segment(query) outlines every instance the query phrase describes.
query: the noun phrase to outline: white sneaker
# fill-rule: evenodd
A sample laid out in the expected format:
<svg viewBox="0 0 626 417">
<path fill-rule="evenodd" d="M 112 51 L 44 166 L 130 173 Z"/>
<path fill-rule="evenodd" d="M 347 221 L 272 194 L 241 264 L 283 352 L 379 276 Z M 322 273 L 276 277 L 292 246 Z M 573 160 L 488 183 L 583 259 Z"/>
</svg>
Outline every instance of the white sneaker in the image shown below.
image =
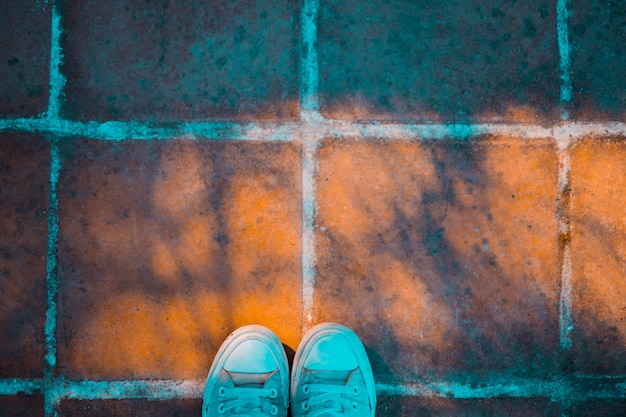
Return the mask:
<svg viewBox="0 0 626 417">
<path fill-rule="evenodd" d="M 255 416 L 273 416 L 286 417 L 289 399 L 289 375 L 286 354 L 278 338 L 271 330 L 259 325 L 248 325 L 238 329 L 228 336 L 218 351 L 208 375 L 203 398 L 202 417 L 222 417 L 238 415 Z"/>
<path fill-rule="evenodd" d="M 347 416 L 374 417 L 376 404 L 375 385 L 371 366 L 363 345 L 357 335 L 347 327 L 336 323 L 323 323 L 312 328 L 304 337 L 299 346 L 294 359 L 291 386 L 292 417 L 326 417 Z"/>
</svg>

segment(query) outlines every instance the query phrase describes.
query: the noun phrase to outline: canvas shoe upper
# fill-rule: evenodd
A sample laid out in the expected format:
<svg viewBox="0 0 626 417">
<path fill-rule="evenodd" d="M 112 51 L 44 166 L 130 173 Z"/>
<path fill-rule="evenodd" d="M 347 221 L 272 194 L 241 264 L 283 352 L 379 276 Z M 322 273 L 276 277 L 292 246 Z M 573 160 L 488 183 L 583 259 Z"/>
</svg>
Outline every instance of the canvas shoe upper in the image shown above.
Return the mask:
<svg viewBox="0 0 626 417">
<path fill-rule="evenodd" d="M 375 386 L 372 369 L 363 345 L 355 333 L 343 325 L 335 323 L 323 323 L 312 328 L 304 337 L 299 346 L 294 360 L 290 391 L 292 397 L 292 417 L 330 417 L 347 416 L 374 417 L 376 404 Z"/>
<path fill-rule="evenodd" d="M 289 388 L 289 377 L 287 361 L 284 349 L 275 334 L 265 327 L 257 325 L 248 325 L 238 329 L 227 338 L 218 351 L 208 375 L 203 398 L 202 417 L 255 416 L 276 416 L 283 417 L 287 415 Z"/>
</svg>

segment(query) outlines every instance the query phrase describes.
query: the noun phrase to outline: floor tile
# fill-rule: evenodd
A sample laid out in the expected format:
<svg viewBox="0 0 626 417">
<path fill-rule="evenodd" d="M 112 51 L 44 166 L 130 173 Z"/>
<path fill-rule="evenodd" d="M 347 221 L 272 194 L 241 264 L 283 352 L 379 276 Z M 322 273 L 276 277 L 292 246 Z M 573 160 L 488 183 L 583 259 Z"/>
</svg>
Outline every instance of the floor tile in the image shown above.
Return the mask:
<svg viewBox="0 0 626 417">
<path fill-rule="evenodd" d="M 377 0 L 368 2 L 324 0 L 320 2 L 319 48 L 320 90 L 323 114 L 331 118 L 459 122 L 507 120 L 538 123 L 555 118 L 559 97 L 559 66 L 556 33 L 556 1 L 495 1 L 487 3 L 477 0 L 435 1 Z"/>
<path fill-rule="evenodd" d="M 2 85 L 0 92 L 0 117 L 24 117 L 35 116 L 46 111 L 48 103 L 49 83 L 49 54 L 51 27 L 50 19 L 51 13 L 51 2 L 38 0 L 25 0 L 21 1 L 4 1 L 0 6 L 0 25 L 3 29 L 0 39 L 0 78 Z"/>
<path fill-rule="evenodd" d="M 626 204 L 626 143 L 623 138 L 606 138 L 582 141 L 573 150 L 571 160 L 572 167 L 571 182 L 572 207 L 571 212 L 572 306 L 574 324 L 573 337 L 574 361 L 577 371 L 614 374 L 626 373 L 626 291 L 624 287 L 626 248 L 626 219 L 623 210 Z"/>
<path fill-rule="evenodd" d="M 153 141 L 126 141 L 118 143 L 76 140 L 63 147 L 63 171 L 60 182 L 60 225 L 59 272 L 61 287 L 59 328 L 59 368 L 61 373 L 79 378 L 204 378 L 220 344 L 230 332 L 245 324 L 258 323 L 271 327 L 288 346 L 296 346 L 301 332 L 301 247 L 300 238 L 301 202 L 300 153 L 297 145 L 265 142 Z"/>
<path fill-rule="evenodd" d="M 44 399 L 40 396 L 35 396 L 17 395 L 15 396 L 0 396 L 0 409 L 5 416 L 34 417 L 44 417 Z"/>
<path fill-rule="evenodd" d="M 235 2 L 207 1 L 146 2 L 142 0 L 119 0 L 103 2 L 98 0 L 68 0 L 65 13 L 66 28 L 64 73 L 67 79 L 65 115 L 72 120 L 149 120 L 163 121 L 221 119 L 244 119 L 283 120 L 296 118 L 299 107 L 299 2 L 294 0 L 246 1 Z"/>
<path fill-rule="evenodd" d="M 570 29 L 569 33 L 571 41 L 573 100 L 573 116 L 578 119 L 609 120 L 626 120 L 626 91 L 624 87 L 626 80 L 626 75 L 623 70 L 626 65 L 626 33 L 623 29 L 626 25 L 626 3 L 618 1 L 580 0 L 571 0 L 572 13 L 569 25 Z"/>
<path fill-rule="evenodd" d="M 624 411 L 626 408 L 626 400 L 611 400 L 601 399 L 603 400 L 590 401 L 583 404 L 573 406 L 569 411 L 569 415 L 577 417 L 593 417 L 597 416 L 610 417 L 619 417 L 624 415 Z"/>
<path fill-rule="evenodd" d="M 318 321 L 341 321 L 354 328 L 368 347 L 377 378 L 389 381 L 468 374 L 479 377 L 491 373 L 529 374 L 542 375 L 555 366 L 558 349 L 558 289 L 556 204 L 557 188 L 557 163 L 555 149 L 548 141 L 523 142 L 510 138 L 486 138 L 469 142 L 412 142 L 328 140 L 319 152 L 318 207 L 316 223 L 318 270 L 315 289 L 315 316 Z"/>
<path fill-rule="evenodd" d="M 45 350 L 44 334 L 46 307 L 46 268 L 49 192 L 49 145 L 44 139 L 20 134 L 0 134 L 0 378 L 21 377 L 39 377 L 43 375 L 43 357 Z"/>
</svg>

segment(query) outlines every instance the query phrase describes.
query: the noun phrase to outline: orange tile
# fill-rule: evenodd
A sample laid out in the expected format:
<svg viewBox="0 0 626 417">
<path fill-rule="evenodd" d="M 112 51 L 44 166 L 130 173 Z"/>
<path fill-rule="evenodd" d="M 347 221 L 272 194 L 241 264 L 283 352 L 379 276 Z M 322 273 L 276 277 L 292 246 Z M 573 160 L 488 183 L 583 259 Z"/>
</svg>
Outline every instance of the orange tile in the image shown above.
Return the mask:
<svg viewBox="0 0 626 417">
<path fill-rule="evenodd" d="M 297 145 L 278 143 L 179 141 L 157 142 L 143 141 L 112 143 L 76 140 L 64 149 L 64 167 L 60 184 L 60 266 L 61 294 L 59 330 L 59 365 L 61 372 L 74 377 L 101 378 L 203 378 L 222 340 L 237 327 L 251 323 L 263 324 L 274 330 L 284 343 L 296 347 L 301 328 L 300 155 Z"/>
<path fill-rule="evenodd" d="M 557 193 L 557 161 L 554 147 L 547 141 L 524 142 L 509 138 L 487 138 L 471 142 L 449 142 L 327 141 L 319 151 L 318 210 L 316 222 L 318 269 L 315 291 L 315 316 L 318 321 L 341 321 L 354 328 L 369 348 L 378 379 L 411 378 L 467 372 L 479 374 L 501 371 L 523 374 L 547 372 L 553 365 L 558 345 L 558 289 L 556 199 Z"/>
<path fill-rule="evenodd" d="M 571 245 L 574 331 L 573 336 L 574 359 L 577 369 L 587 372 L 626 373 L 626 291 L 624 287 L 626 247 L 626 216 L 623 211 L 626 206 L 626 147 L 623 138 L 585 139 L 572 150 Z"/>
<path fill-rule="evenodd" d="M 43 358 L 45 350 L 46 278 L 47 232 L 48 228 L 50 152 L 48 142 L 42 138 L 25 135 L 1 134 L 0 139 L 0 378 L 25 377 L 43 377 Z"/>
</svg>

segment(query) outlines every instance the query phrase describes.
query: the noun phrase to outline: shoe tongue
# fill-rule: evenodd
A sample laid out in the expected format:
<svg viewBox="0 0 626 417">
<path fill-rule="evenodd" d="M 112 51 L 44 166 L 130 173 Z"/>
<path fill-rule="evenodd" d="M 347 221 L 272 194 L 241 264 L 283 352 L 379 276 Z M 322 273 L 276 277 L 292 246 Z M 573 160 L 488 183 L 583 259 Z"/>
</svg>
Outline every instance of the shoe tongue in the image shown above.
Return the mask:
<svg viewBox="0 0 626 417">
<path fill-rule="evenodd" d="M 332 371 L 324 370 L 311 370 L 307 369 L 307 370 L 317 383 L 323 384 L 336 385 L 345 385 L 350 378 L 354 370 L 349 371 L 337 370 Z"/>
<path fill-rule="evenodd" d="M 231 372 L 227 371 L 235 387 L 259 388 L 263 388 L 266 382 L 271 376 L 274 372 L 266 373 L 251 373 Z"/>
</svg>

